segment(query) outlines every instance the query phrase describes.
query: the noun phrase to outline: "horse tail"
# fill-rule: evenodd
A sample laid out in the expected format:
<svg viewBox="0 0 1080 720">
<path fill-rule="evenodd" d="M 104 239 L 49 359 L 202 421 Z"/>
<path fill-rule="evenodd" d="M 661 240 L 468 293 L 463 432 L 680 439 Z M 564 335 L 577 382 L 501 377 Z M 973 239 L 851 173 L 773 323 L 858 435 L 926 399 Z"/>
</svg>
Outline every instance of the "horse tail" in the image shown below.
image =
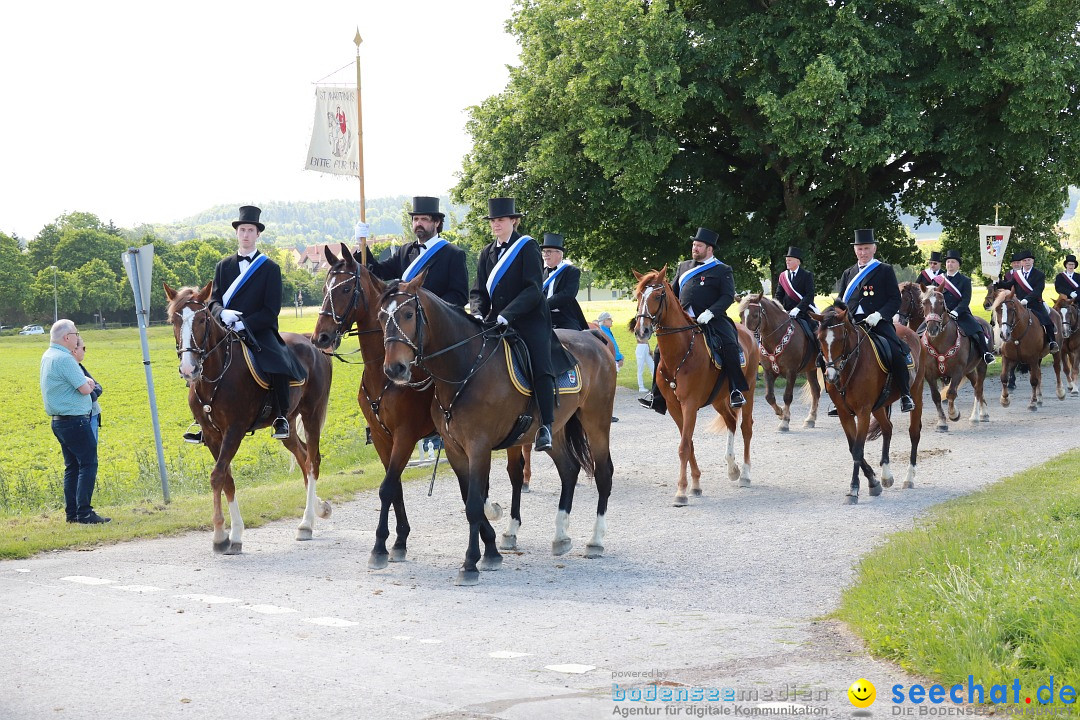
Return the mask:
<svg viewBox="0 0 1080 720">
<path fill-rule="evenodd" d="M 563 428 L 569 453 L 585 470 L 588 476 L 595 477 L 595 461 L 588 438 L 585 432 L 577 412 L 575 412 L 567 421 Z"/>
<path fill-rule="evenodd" d="M 799 400 L 801 404 L 811 403 L 813 400 L 813 390 L 810 382 L 808 380 L 803 386 L 801 391 Z M 816 368 L 819 390 L 823 392 L 825 384 L 823 372 L 820 368 Z"/>
<path fill-rule="evenodd" d="M 867 441 L 874 441 L 881 437 L 882 433 L 882 428 L 875 417 L 871 417 L 870 423 L 868 427 L 867 438 L 866 436 Z"/>
</svg>

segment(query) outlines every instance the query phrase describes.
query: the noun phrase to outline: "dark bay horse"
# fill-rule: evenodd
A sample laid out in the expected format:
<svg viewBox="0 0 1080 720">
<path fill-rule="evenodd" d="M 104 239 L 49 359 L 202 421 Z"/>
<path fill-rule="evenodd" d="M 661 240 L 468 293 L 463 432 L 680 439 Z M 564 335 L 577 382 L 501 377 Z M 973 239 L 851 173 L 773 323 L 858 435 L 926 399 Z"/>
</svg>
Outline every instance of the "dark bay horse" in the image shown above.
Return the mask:
<svg viewBox="0 0 1080 720">
<path fill-rule="evenodd" d="M 203 440 L 215 459 L 211 477 L 213 501 L 213 548 L 216 553 L 235 554 L 241 553 L 244 526 L 235 494 L 235 485 L 230 466 L 245 433 L 255 429 L 269 427 L 274 418 L 269 412 L 263 412 L 269 391 L 254 379 L 243 356 L 243 345 L 239 336 L 219 323 L 210 313 L 207 305 L 212 289 L 212 282 L 201 289 L 186 287 L 175 290 L 165 283 L 169 319 L 173 326 L 181 374 L 189 385 L 189 406 L 202 431 Z M 304 384 L 291 390 L 288 417 L 291 431 L 282 443 L 294 456 L 302 472 L 306 488 L 305 510 L 296 535 L 297 540 L 311 540 L 316 516 L 327 519 L 331 512 L 330 504 L 317 497 L 316 487 L 321 461 L 319 441 L 325 419 L 332 374 L 329 358 L 315 348 L 305 336 L 281 332 L 281 337 L 308 373 Z M 231 523 L 229 534 L 225 533 L 221 497 L 223 491 L 228 504 Z M 299 415 L 307 440 L 300 439 L 295 418 Z"/>
<path fill-rule="evenodd" d="M 889 455 L 893 425 L 889 417 L 888 408 L 899 399 L 900 393 L 895 387 L 890 388 L 883 405 L 876 406 L 884 391 L 888 375 L 879 365 L 868 331 L 852 323 L 846 304 L 838 301 L 821 314 L 810 313 L 820 323 L 818 338 L 826 363 L 825 374 L 826 388 L 836 407 L 847 438 L 853 461 L 853 468 L 849 491 L 845 497 L 845 504 L 857 504 L 860 486 L 859 475 L 860 468 L 868 480 L 870 496 L 876 496 L 893 484 Z M 915 361 L 911 391 L 915 406 L 910 415 L 909 437 L 911 441 L 909 474 L 902 485 L 905 489 L 914 487 L 918 445 L 921 437 L 924 369 L 921 359 L 919 338 L 911 328 L 896 323 L 896 332 L 902 342 L 906 343 Z M 871 416 L 877 421 L 883 440 L 880 484 L 864 456 L 865 445 L 871 423 Z M 886 317 L 880 322 L 890 322 Z"/>
<path fill-rule="evenodd" d="M 488 493 L 492 449 L 507 441 L 515 445 L 532 441 L 539 423 L 534 401 L 513 387 L 504 351 L 504 329 L 486 327 L 460 309 L 446 304 L 422 287 L 426 272 L 409 282 L 391 282 L 379 300 L 386 347 L 384 369 L 388 378 L 404 386 L 412 381 L 414 369 L 422 370 L 435 381 L 430 413 L 444 441 L 449 461 L 459 479 L 469 525 L 469 540 L 465 560 L 454 582 L 460 586 L 479 583 L 479 569 L 496 570 L 503 560 L 495 545 L 495 534 L 482 508 Z M 579 363 L 580 392 L 559 395 L 553 432 L 553 447 L 549 452 L 560 475 L 561 489 L 552 550 L 557 556 L 570 550 L 571 542 L 567 529 L 577 477 L 582 467 L 595 478 L 598 500 L 594 532 L 586 547 L 586 557 L 601 556 L 613 470 L 609 449 L 609 433 L 614 402 L 616 368 L 605 345 L 591 333 L 559 329 L 557 336 Z M 522 416 L 532 416 L 523 428 Z M 480 540 L 486 545 L 481 558 Z"/>
<path fill-rule="evenodd" d="M 766 400 L 780 419 L 779 431 L 788 432 L 791 416 L 790 411 L 797 375 L 805 374 L 807 382 L 804 388 L 804 401 L 808 395 L 811 403 L 809 414 L 803 424 L 807 429 L 815 426 L 821 392 L 816 364 L 817 350 L 816 345 L 795 319 L 791 318 L 780 303 L 762 294 L 751 294 L 742 299 L 738 310 L 744 326 L 756 337 L 760 356 L 760 365 L 764 373 L 766 384 Z M 777 377 L 784 377 L 786 384 L 783 398 L 784 408 L 780 408 L 776 402 L 774 384 Z"/>
<path fill-rule="evenodd" d="M 715 430 L 725 429 L 727 433 L 726 459 L 729 479 L 738 480 L 740 487 L 749 487 L 751 468 L 750 450 L 753 431 L 753 403 L 759 357 L 756 343 L 748 330 L 741 325 L 735 325 L 746 363 L 743 373 L 750 390 L 745 393 L 746 405 L 737 409 L 731 408 L 726 379 L 712 361 L 701 327 L 692 320 L 680 304 L 666 278 L 667 266 L 642 274 L 636 272 L 638 305 L 635 335 L 644 342 L 656 334 L 660 356 L 657 385 L 680 432 L 679 456 L 680 474 L 674 501 L 674 506 L 685 506 L 687 502 L 687 466 L 690 466 L 692 495 L 701 496 L 700 471 L 694 450 L 693 436 L 699 409 L 710 403 L 720 416 L 712 425 Z M 744 446 L 742 470 L 734 459 L 734 438 L 737 427 L 741 427 Z M 713 398 L 714 389 L 722 378 L 722 384 Z"/>
<path fill-rule="evenodd" d="M 1075 301 L 1063 295 L 1059 295 L 1054 307 L 1060 314 L 1062 318 L 1062 341 L 1060 345 L 1062 358 L 1070 393 L 1074 397 L 1080 395 L 1080 388 L 1078 388 L 1078 375 L 1080 375 L 1080 309 Z"/>
<path fill-rule="evenodd" d="M 436 431 L 430 412 L 434 391 L 434 384 L 421 371 L 411 387 L 392 383 L 383 372 L 384 350 L 383 329 L 378 316 L 378 300 L 386 285 L 357 262 L 347 247 L 342 246 L 342 257 L 338 258 L 328 246 L 323 250 L 329 266 L 325 283 L 322 309 L 311 338 L 314 345 L 322 349 L 337 348 L 344 336 L 355 329 L 364 363 L 357 400 L 371 433 L 371 438 L 386 472 L 379 491 L 380 511 L 375 543 L 367 562 L 370 569 L 384 569 L 389 562 L 400 562 L 406 560 L 408 536 L 411 530 L 405 508 L 401 476 L 418 441 Z M 522 461 L 520 448 L 508 448 L 508 470 L 514 490 L 511 511 L 511 526 L 501 539 L 503 549 L 515 549 L 517 529 L 520 525 L 520 491 L 522 479 Z M 389 536 L 389 510 L 392 505 L 396 520 L 396 539 L 389 552 L 385 544 Z M 489 516 L 497 520 L 494 510 L 488 506 Z"/>
<path fill-rule="evenodd" d="M 1029 375 L 1032 391 L 1028 409 L 1035 412 L 1042 403 L 1042 373 L 1040 365 L 1042 357 L 1050 352 L 1047 344 L 1044 330 L 1037 317 L 1016 298 L 1013 290 L 995 289 L 990 286 L 983 306 L 991 311 L 1000 333 L 1002 366 L 1001 375 L 1002 388 L 1000 402 L 1004 408 L 1010 405 L 1007 380 L 1010 368 L 1019 363 L 1027 364 L 1030 370 Z M 1057 397 L 1064 400 L 1065 390 L 1061 378 L 1061 352 L 1052 355 L 1054 369 L 1057 379 Z"/>
<path fill-rule="evenodd" d="M 923 290 L 916 282 L 900 282 L 899 287 L 901 302 L 898 313 L 900 323 L 916 331 L 921 327 L 925 319 L 922 301 Z"/>
<path fill-rule="evenodd" d="M 927 325 L 922 336 L 923 362 L 926 368 L 925 375 L 938 415 L 937 431 L 948 431 L 948 420 L 959 420 L 960 413 L 955 404 L 959 387 L 966 376 L 974 390 L 973 410 L 969 419 L 971 423 L 988 422 L 989 416 L 984 394 L 984 386 L 987 368 L 979 352 L 965 335 L 960 332 L 959 326 L 948 310 L 940 288 L 932 287 L 926 290 L 922 297 L 923 313 Z M 947 385 L 948 419 L 942 407 L 941 395 L 938 386 L 939 381 Z M 976 318 L 981 329 L 989 337 L 993 337 L 989 325 L 983 318 Z"/>
</svg>

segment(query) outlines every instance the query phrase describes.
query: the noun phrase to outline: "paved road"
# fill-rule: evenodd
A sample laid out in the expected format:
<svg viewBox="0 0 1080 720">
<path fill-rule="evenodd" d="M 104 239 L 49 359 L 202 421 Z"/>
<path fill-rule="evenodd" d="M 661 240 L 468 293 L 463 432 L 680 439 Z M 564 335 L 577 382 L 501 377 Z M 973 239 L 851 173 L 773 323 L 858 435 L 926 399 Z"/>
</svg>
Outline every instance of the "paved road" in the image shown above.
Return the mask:
<svg viewBox="0 0 1080 720">
<path fill-rule="evenodd" d="M 751 489 L 739 490 L 722 473 L 722 440 L 701 431 L 698 442 L 705 496 L 673 509 L 676 434 L 673 423 L 635 407 L 634 394 L 620 390 L 613 436 L 616 472 L 605 558 L 590 561 L 581 555 L 591 531 L 595 492 L 590 483 L 580 486 L 570 531 L 576 547 L 563 558 L 549 554 L 558 485 L 549 460 L 539 460 L 531 494 L 525 496 L 519 554 L 508 553 L 501 571 L 483 574 L 480 586 L 461 589 L 450 584 L 465 549 L 465 521 L 455 482 L 443 475 L 429 500 L 426 481 L 406 487 L 412 531 L 409 561 L 374 573 L 365 569 L 378 507 L 374 492 L 340 508 L 318 527 L 313 542 L 293 541 L 293 520 L 247 531 L 241 557 L 213 556 L 208 532 L 0 563 L 0 718 L 35 720 L 43 718 L 604 718 L 629 705 L 680 718 L 770 704 L 798 690 L 795 703 L 819 715 L 851 716 L 845 688 L 863 675 L 882 687 L 912 681 L 893 667 L 870 659 L 843 625 L 822 618 L 834 609 L 859 557 L 935 503 L 970 491 L 1080 443 L 1074 428 L 1080 401 L 1050 399 L 1038 413 L 998 407 L 993 384 L 992 421 L 973 428 L 962 422 L 947 434 L 925 433 L 915 491 L 890 490 L 855 507 L 841 507 L 850 460 L 837 422 L 822 418 L 817 429 L 781 435 L 759 397 Z M 738 701 L 629 703 L 613 700 L 613 691 L 640 692 L 659 679 L 661 689 L 729 689 Z M 907 452 L 906 423 L 901 422 L 893 455 L 899 479 Z M 505 503 L 509 488 L 496 477 L 492 494 Z M 881 699 L 876 714 L 889 712 Z"/>
</svg>

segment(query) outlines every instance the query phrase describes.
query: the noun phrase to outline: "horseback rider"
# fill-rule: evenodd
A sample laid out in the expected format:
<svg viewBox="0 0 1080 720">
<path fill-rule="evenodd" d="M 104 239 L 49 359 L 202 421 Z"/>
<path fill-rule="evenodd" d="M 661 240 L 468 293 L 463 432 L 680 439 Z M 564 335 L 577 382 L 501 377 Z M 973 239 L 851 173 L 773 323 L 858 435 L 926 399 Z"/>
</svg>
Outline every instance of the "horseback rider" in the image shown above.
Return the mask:
<svg viewBox="0 0 1080 720">
<path fill-rule="evenodd" d="M 1057 274 L 1055 281 L 1055 288 L 1060 295 L 1064 295 L 1075 303 L 1080 295 L 1080 275 L 1076 275 L 1077 260 L 1075 255 L 1069 254 L 1065 257 L 1064 265 L 1064 271 Z"/>
<path fill-rule="evenodd" d="M 542 290 L 546 299 L 554 328 L 585 330 L 589 327 L 576 298 L 580 284 L 580 270 L 564 259 L 564 236 L 556 233 L 545 233 L 543 242 L 540 246 L 544 266 Z"/>
<path fill-rule="evenodd" d="M 946 272 L 935 277 L 934 283 L 941 289 L 946 307 L 962 332 L 973 341 L 980 352 L 985 363 L 990 366 L 995 357 L 990 351 L 987 339 L 980 325 L 969 308 L 972 292 L 972 283 L 970 278 L 959 271 L 961 254 L 958 250 L 952 249 L 946 252 L 945 258 Z"/>
<path fill-rule="evenodd" d="M 840 298 L 850 307 L 855 306 L 851 316 L 854 322 L 864 324 L 870 332 L 888 341 L 893 347 L 891 371 L 895 388 L 900 392 L 901 411 L 905 413 L 913 411 L 915 405 L 910 393 L 910 383 L 907 361 L 910 350 L 897 336 L 892 318 L 898 312 L 901 300 L 897 281 L 892 266 L 874 259 L 877 247 L 872 229 L 857 229 L 852 245 L 858 262 L 844 271 L 840 280 Z"/>
<path fill-rule="evenodd" d="M 239 207 L 239 219 L 232 222 L 238 241 L 238 252 L 223 259 L 216 265 L 211 298 L 208 305 L 210 313 L 226 327 L 246 338 L 258 368 L 267 375 L 271 385 L 271 402 L 274 416 L 272 437 L 282 439 L 290 437 L 290 428 L 286 416 L 289 410 L 290 380 L 305 380 L 307 374 L 278 333 L 278 317 L 281 307 L 283 286 L 279 266 L 256 249 L 258 239 L 265 226 L 260 221 L 261 209 L 254 206 Z M 202 443 L 202 432 L 186 432 L 182 439 L 193 444 Z"/>
<path fill-rule="evenodd" d="M 802 253 L 800 248 L 790 246 L 785 257 L 786 270 L 779 275 L 773 289 L 773 297 L 780 302 L 791 318 L 798 322 L 816 344 L 816 332 L 817 324 L 809 315 L 810 310 L 817 311 L 814 301 L 815 295 L 814 273 L 802 268 Z"/>
<path fill-rule="evenodd" d="M 527 347 L 531 363 L 533 393 L 539 409 L 541 425 L 535 437 L 534 448 L 538 451 L 552 449 L 552 425 L 554 421 L 555 381 L 551 354 L 554 347 L 562 351 L 553 329 L 548 306 L 543 297 L 540 249 L 533 239 L 518 232 L 517 227 L 523 214 L 516 211 L 514 198 L 489 198 L 487 219 L 495 240 L 483 248 L 478 257 L 476 282 L 470 294 L 470 311 L 486 321 L 510 327 L 517 331 Z"/>
<path fill-rule="evenodd" d="M 943 274 L 941 269 L 942 257 L 940 251 L 931 251 L 929 259 L 928 267 L 922 270 L 916 281 L 922 291 L 925 292 L 927 288 L 934 284 L 937 278 Z"/>
<path fill-rule="evenodd" d="M 464 251 L 439 236 L 443 229 L 445 216 L 440 210 L 438 197 L 416 196 L 413 200 L 410 215 L 412 229 L 417 241 L 400 245 L 386 261 L 379 261 L 369 253 L 367 267 L 373 275 L 385 281 L 397 279 L 409 281 L 427 269 L 423 287 L 450 304 L 463 308 L 468 301 L 468 272 L 466 266 L 466 255 Z M 370 226 L 362 221 L 356 225 L 354 236 L 370 249 L 372 243 Z"/>
<path fill-rule="evenodd" d="M 1014 269 L 1002 280 L 994 284 L 995 288 L 1012 290 L 1021 303 L 1033 313 L 1043 327 L 1051 353 L 1059 353 L 1059 347 L 1056 341 L 1054 326 L 1050 317 L 1048 308 L 1041 297 L 1045 287 L 1045 274 L 1034 266 L 1034 256 L 1030 250 L 1022 250 L 1012 257 L 1021 261 L 1019 269 Z"/>
<path fill-rule="evenodd" d="M 746 401 L 744 394 L 749 388 L 740 366 L 740 351 L 735 323 L 727 316 L 727 311 L 734 300 L 735 286 L 731 267 L 717 260 L 714 256 L 718 233 L 700 226 L 695 237 L 690 238 L 692 259 L 682 262 L 678 267 L 672 288 L 681 305 L 702 329 L 708 347 L 720 358 L 731 389 L 729 398 L 732 408 L 742 407 Z M 655 372 L 650 393 L 638 400 L 640 404 L 661 414 L 666 413 L 666 402 L 657 387 L 656 375 L 659 371 L 659 346 L 654 355 Z"/>
</svg>

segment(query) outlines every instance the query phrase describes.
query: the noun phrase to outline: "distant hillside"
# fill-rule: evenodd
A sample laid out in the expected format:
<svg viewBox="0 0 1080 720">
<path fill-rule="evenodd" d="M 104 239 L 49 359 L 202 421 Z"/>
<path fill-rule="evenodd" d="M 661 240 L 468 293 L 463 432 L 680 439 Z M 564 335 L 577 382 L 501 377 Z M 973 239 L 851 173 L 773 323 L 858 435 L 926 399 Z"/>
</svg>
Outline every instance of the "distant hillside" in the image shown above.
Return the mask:
<svg viewBox="0 0 1080 720">
<path fill-rule="evenodd" d="M 939 223 L 935 222 L 915 228 L 916 218 L 908 215 L 900 215 L 900 221 L 913 232 L 917 239 L 936 238 L 941 235 L 943 228 Z M 1076 214 L 1078 205 L 1080 201 L 1080 188 L 1070 186 L 1068 203 L 1065 208 L 1060 222 L 1063 224 L 1067 222 Z"/>
<path fill-rule="evenodd" d="M 266 226 L 262 239 L 281 247 L 302 246 L 352 239 L 354 223 L 359 219 L 357 201 L 339 200 L 315 202 L 266 202 L 262 204 L 262 219 Z M 230 223 L 237 218 L 237 204 L 216 205 L 196 215 L 163 225 L 143 225 L 135 228 L 135 235 L 140 236 L 151 233 L 156 237 L 171 242 L 200 238 L 221 237 L 229 238 L 235 235 Z M 402 216 L 404 203 L 411 202 L 411 196 L 398 196 L 367 200 L 366 217 L 374 235 L 402 235 Z M 448 227 L 458 218 L 463 218 L 469 209 L 464 206 L 452 206 L 448 197 L 442 197 L 440 206 L 447 212 Z"/>
</svg>

